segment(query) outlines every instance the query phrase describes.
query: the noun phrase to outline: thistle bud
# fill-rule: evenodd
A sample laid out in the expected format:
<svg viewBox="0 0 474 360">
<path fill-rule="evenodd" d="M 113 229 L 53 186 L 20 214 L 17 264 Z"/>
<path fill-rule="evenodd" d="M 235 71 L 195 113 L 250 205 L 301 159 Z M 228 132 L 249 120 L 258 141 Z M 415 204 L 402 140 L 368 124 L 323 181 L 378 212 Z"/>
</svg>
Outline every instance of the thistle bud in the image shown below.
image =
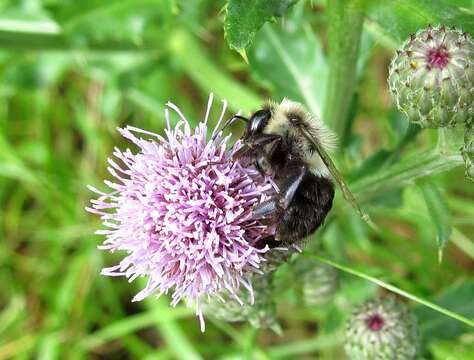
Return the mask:
<svg viewBox="0 0 474 360">
<path fill-rule="evenodd" d="M 273 297 L 273 273 L 277 270 L 279 266 L 287 261 L 296 250 L 290 248 L 286 250 L 271 249 L 264 254 L 264 260 L 260 265 L 260 269 L 262 273 L 254 273 L 250 279 L 253 291 L 250 292 L 245 289 L 241 289 L 236 294 L 223 293 L 220 299 L 212 298 L 204 305 L 204 313 L 217 319 L 228 322 L 248 322 L 254 327 L 258 329 L 271 329 L 278 333 L 281 333 L 281 329 L 276 317 L 276 304 Z"/>
<path fill-rule="evenodd" d="M 346 339 L 345 350 L 351 360 L 408 360 L 415 359 L 419 345 L 419 339 L 417 327 L 417 321 L 415 317 L 404 304 L 399 302 L 393 297 L 371 300 L 355 308 L 347 323 L 345 335 Z"/>
<path fill-rule="evenodd" d="M 462 154 L 464 158 L 466 169 L 466 177 L 473 181 L 474 181 L 474 124 L 470 124 L 466 126 L 464 138 L 464 145 L 462 149 Z"/>
<path fill-rule="evenodd" d="M 248 291 L 243 289 L 234 296 L 224 292 L 221 300 L 212 297 L 209 302 L 204 305 L 204 314 L 226 322 L 248 322 L 254 327 L 260 329 L 266 329 L 270 328 L 278 332 L 280 330 L 279 325 L 276 319 L 276 307 L 272 297 L 273 288 L 272 285 L 272 273 L 265 274 L 256 274 L 252 276 L 252 280 L 253 294 Z"/>
<path fill-rule="evenodd" d="M 469 34 L 454 28 L 447 29 L 443 26 L 430 27 L 420 30 L 408 38 L 397 52 L 390 65 L 388 82 L 392 96 L 399 110 L 405 114 L 409 120 L 424 127 L 436 128 L 456 125 L 467 121 L 474 115 L 474 43 Z"/>
<path fill-rule="evenodd" d="M 325 264 L 309 259 L 305 259 L 299 266 L 302 277 L 302 296 L 306 305 L 311 306 L 325 304 L 331 300 L 338 288 L 339 274 L 335 268 Z"/>
</svg>

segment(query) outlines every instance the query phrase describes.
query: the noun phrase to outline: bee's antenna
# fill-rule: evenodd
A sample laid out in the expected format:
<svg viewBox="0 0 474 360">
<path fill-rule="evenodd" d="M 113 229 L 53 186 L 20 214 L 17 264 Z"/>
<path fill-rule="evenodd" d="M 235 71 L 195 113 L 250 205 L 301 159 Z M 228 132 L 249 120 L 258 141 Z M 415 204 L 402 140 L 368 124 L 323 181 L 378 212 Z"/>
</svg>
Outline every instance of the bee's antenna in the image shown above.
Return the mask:
<svg viewBox="0 0 474 360">
<path fill-rule="evenodd" d="M 249 119 L 240 115 L 236 114 L 234 115 L 226 121 L 222 127 L 219 132 L 223 131 L 223 130 L 229 126 L 237 120 L 241 120 L 247 123 L 248 123 Z"/>
</svg>

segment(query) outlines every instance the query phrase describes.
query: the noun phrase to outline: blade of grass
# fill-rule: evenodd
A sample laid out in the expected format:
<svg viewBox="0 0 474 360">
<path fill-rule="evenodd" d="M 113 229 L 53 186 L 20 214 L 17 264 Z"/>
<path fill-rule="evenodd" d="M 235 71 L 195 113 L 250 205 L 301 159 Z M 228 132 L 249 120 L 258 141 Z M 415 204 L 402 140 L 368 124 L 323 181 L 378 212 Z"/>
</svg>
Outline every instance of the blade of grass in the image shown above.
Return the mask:
<svg viewBox="0 0 474 360">
<path fill-rule="evenodd" d="M 26 351 L 27 351 L 33 347 L 37 338 L 34 334 L 27 334 L 26 335 L 7 343 L 0 345 L 0 360 L 9 359 L 17 356 Z"/>
<path fill-rule="evenodd" d="M 160 330 L 160 334 L 164 337 L 165 341 L 168 343 L 169 347 L 175 355 L 177 359 L 190 360 L 198 360 L 202 358 L 193 347 L 191 342 L 184 336 L 181 329 L 176 322 L 172 322 L 170 321 L 157 324 L 158 329 Z"/>
<path fill-rule="evenodd" d="M 114 12 L 128 10 L 126 9 L 132 10 L 140 6 L 147 5 L 152 5 L 159 6 L 163 4 L 163 0 L 121 0 L 117 1 L 97 2 L 96 1 L 95 6 L 85 6 L 81 4 L 80 12 L 76 11 L 63 20 L 65 29 L 69 29 L 81 23 L 103 17 L 111 16 Z"/>
<path fill-rule="evenodd" d="M 43 20 L 39 21 L 27 21 L 15 22 L 9 19 L 0 19 L 0 48 L 4 49 L 33 51 L 38 50 L 71 51 L 73 47 L 62 33 L 61 29 L 55 22 Z M 80 49 L 84 52 L 121 51 L 156 51 L 159 45 L 158 41 L 153 43 L 137 44 L 129 42 L 106 41 L 108 42 L 89 42 L 86 48 Z M 74 56 L 76 54 L 70 53 Z"/>
<path fill-rule="evenodd" d="M 167 321 L 161 321 L 156 324 L 157 328 L 167 345 L 169 350 L 173 353 L 176 359 L 191 360 L 198 360 L 202 358 L 194 347 L 191 341 L 186 336 L 177 322 L 172 319 L 168 319 Z M 155 299 L 153 298 L 148 298 L 143 301 L 147 307 L 152 310 L 162 314 L 170 311 L 174 311 L 174 309 L 170 309 L 170 306 L 166 303 L 164 298 Z"/>
<path fill-rule="evenodd" d="M 472 240 L 471 240 L 465 235 L 460 231 L 457 228 L 453 227 L 452 229 L 451 242 L 453 243 L 461 250 L 472 259 L 474 260 L 474 244 Z"/>
<path fill-rule="evenodd" d="M 333 261 L 316 255 L 304 255 L 317 260 L 332 266 L 340 270 L 358 277 L 365 279 L 378 285 L 379 286 L 406 298 L 414 301 L 452 318 L 464 323 L 474 328 L 474 321 L 435 304 L 405 291 L 383 281 L 339 263 Z"/>
<path fill-rule="evenodd" d="M 288 358 L 303 354 L 311 353 L 320 350 L 334 347 L 342 343 L 343 339 L 341 333 L 335 333 L 337 334 L 323 335 L 319 335 L 312 339 L 305 340 L 301 341 L 296 341 L 288 344 L 273 346 L 268 351 L 272 359 L 275 358 Z"/>
<path fill-rule="evenodd" d="M 112 340 L 117 339 L 125 335 L 147 327 L 155 325 L 161 322 L 169 322 L 172 320 L 187 317 L 193 314 L 192 310 L 182 307 L 171 309 L 167 309 L 166 311 L 160 310 L 151 310 L 136 315 L 128 316 L 105 327 L 83 338 L 78 345 L 83 348 L 88 350 L 99 346 Z"/>
<path fill-rule="evenodd" d="M 205 92 L 209 93 L 213 92 L 220 98 L 229 100 L 229 106 L 233 109 L 248 112 L 256 109 L 263 104 L 263 99 L 251 90 L 243 86 L 223 71 L 219 70 L 219 66 L 212 62 L 209 56 L 194 37 L 186 31 L 182 29 L 177 29 L 172 34 L 169 40 L 169 47 L 173 57 L 180 63 L 189 77 Z"/>
</svg>

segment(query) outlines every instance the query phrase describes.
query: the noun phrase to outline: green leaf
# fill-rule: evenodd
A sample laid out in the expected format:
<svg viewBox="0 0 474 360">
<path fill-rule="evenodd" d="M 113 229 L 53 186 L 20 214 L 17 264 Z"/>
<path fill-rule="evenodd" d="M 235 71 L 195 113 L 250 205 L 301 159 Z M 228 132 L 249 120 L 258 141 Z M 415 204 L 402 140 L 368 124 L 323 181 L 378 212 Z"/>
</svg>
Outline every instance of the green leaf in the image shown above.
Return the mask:
<svg viewBox="0 0 474 360">
<path fill-rule="evenodd" d="M 288 8 L 294 4 L 297 0 L 229 0 L 226 9 L 226 14 L 224 28 L 225 36 L 230 47 L 235 50 L 241 53 L 250 45 L 255 35 L 265 22 L 272 20 L 276 17 L 282 17 Z"/>
<path fill-rule="evenodd" d="M 416 179 L 420 179 L 426 177 L 452 169 L 463 164 L 462 156 L 460 154 L 443 156 L 436 151 L 433 151 L 404 158 L 399 162 L 383 169 L 375 174 L 367 176 L 354 182 L 350 187 L 360 202 L 365 202 L 384 193 L 413 184 Z"/>
<path fill-rule="evenodd" d="M 164 27 L 167 23 L 171 9 L 168 1 L 156 0 L 110 0 L 106 1 L 96 0 L 86 0 L 79 2 L 76 1 L 68 2 L 62 6 L 58 12 L 57 19 L 63 27 L 64 31 L 71 39 L 75 44 L 82 45 L 92 42 L 110 40 L 115 42 L 122 41 L 129 41 L 138 44 L 142 44 L 146 29 L 152 26 Z"/>
<path fill-rule="evenodd" d="M 360 178 L 373 174 L 378 171 L 386 164 L 388 160 L 392 155 L 393 152 L 383 149 L 381 149 L 372 154 L 363 161 L 359 167 L 353 169 L 347 177 L 348 181 L 353 181 Z"/>
<path fill-rule="evenodd" d="M 255 46 L 249 53 L 249 57 L 253 76 L 265 84 L 270 90 L 274 99 L 281 99 L 285 97 L 304 103 L 313 114 L 321 115 L 321 109 L 324 102 L 327 73 L 327 67 L 321 43 L 314 33 L 310 26 L 303 18 L 303 7 L 297 6 L 283 24 L 276 26 L 268 24 L 264 26 L 255 39 Z"/>
<path fill-rule="evenodd" d="M 470 8 L 464 7 L 464 3 L 459 1 L 443 0 L 434 1 L 432 0 L 397 0 L 373 1 L 369 1 L 366 9 L 371 29 L 383 37 L 388 37 L 395 44 L 403 41 L 412 33 L 429 25 L 443 24 L 447 26 L 455 26 L 460 28 L 474 35 L 474 13 L 471 6 Z"/>
<path fill-rule="evenodd" d="M 418 319 L 420 326 L 420 330 L 424 341 L 428 342 L 432 339 L 443 339 L 447 340 L 456 338 L 464 332 L 469 330 L 469 327 L 460 322 L 444 316 L 424 306 L 416 305 L 413 310 Z M 435 304 L 449 309 L 466 318 L 474 319 L 474 304 L 473 300 L 474 288 L 474 282 L 473 280 L 460 284 L 456 284 L 448 288 L 433 300 Z"/>
<path fill-rule="evenodd" d="M 450 223 L 451 215 L 447 202 L 443 194 L 437 186 L 432 182 L 428 182 L 421 183 L 420 188 L 422 193 L 429 213 L 432 220 L 433 224 L 437 231 L 437 242 L 439 254 L 439 259 L 441 262 L 442 253 L 443 249 L 447 242 L 451 234 L 451 227 Z"/>
</svg>

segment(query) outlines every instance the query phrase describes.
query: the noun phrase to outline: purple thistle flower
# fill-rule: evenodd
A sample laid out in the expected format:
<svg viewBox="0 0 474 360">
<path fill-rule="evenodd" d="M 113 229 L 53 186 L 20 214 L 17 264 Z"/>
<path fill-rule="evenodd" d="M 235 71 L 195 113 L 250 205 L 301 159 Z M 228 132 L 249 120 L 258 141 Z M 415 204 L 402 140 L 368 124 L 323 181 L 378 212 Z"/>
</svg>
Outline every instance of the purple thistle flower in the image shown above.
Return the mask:
<svg viewBox="0 0 474 360">
<path fill-rule="evenodd" d="M 257 250 L 256 243 L 260 238 L 274 234 L 275 228 L 250 219 L 252 207 L 267 198 L 273 192 L 273 183 L 260 175 L 252 165 L 236 161 L 231 157 L 240 146 L 240 141 L 228 148 L 229 136 L 225 137 L 217 131 L 226 111 L 225 100 L 218 123 L 209 140 L 207 123 L 213 100 L 211 93 L 204 121 L 193 130 L 179 108 L 169 102 L 167 106 L 176 112 L 180 119 L 173 131 L 170 126 L 169 109 L 165 110 L 167 126 L 165 138 L 157 134 L 129 126 L 118 130 L 126 138 L 138 146 L 140 152 L 134 153 L 129 149 L 122 151 L 115 147 L 113 154 L 118 161 L 108 158 L 108 170 L 118 182 L 103 181 L 113 190 L 108 194 L 89 186 L 99 196 L 86 211 L 100 215 L 103 223 L 108 229 L 95 232 L 107 236 L 100 249 L 113 251 L 124 250 L 127 254 L 118 265 L 103 269 L 102 274 L 112 276 L 126 276 L 130 282 L 139 277 L 148 277 L 147 285 L 132 300 L 139 301 L 154 293 L 158 296 L 172 292 L 171 306 L 175 306 L 184 298 L 188 307 L 194 305 L 203 331 L 205 326 L 201 308 L 201 300 L 226 291 L 235 298 L 240 286 L 244 286 L 249 292 L 253 301 L 252 285 L 249 279 L 252 272 L 259 272 L 267 248 Z"/>
</svg>

